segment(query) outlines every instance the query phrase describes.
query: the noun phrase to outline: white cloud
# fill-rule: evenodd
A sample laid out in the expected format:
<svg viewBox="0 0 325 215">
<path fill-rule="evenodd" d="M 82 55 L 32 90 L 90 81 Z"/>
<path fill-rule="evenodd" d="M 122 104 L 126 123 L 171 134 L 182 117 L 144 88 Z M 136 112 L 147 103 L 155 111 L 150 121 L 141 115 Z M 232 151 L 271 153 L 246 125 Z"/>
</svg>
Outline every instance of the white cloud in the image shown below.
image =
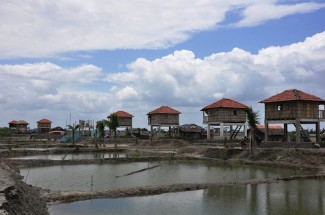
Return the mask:
<svg viewBox="0 0 325 215">
<path fill-rule="evenodd" d="M 240 7 L 243 11 L 242 18 L 236 26 L 249 26 L 258 24 L 269 20 L 276 19 L 293 14 L 310 12 L 322 8 L 324 4 L 316 3 L 285 4 L 285 1 L 267 0 L 240 0 L 236 1 L 222 0 L 176 0 L 172 1 L 130 0 L 113 1 L 103 0 L 86 1 L 82 0 L 26 0 L 22 1 L 16 0 L 0 2 L 0 59 L 20 57 L 48 57 L 67 52 L 85 50 L 109 50 L 130 48 L 131 49 L 147 48 L 151 49 L 168 47 L 187 40 L 193 32 L 209 30 L 216 27 L 223 22 L 227 13 Z"/>
<path fill-rule="evenodd" d="M 285 16 L 296 14 L 301 14 L 311 12 L 325 7 L 325 3 L 313 3 L 313 2 L 293 4 L 277 4 L 276 1 L 260 1 L 260 3 L 250 5 L 243 10 L 243 19 L 234 25 L 240 27 L 248 26 L 252 26 L 260 24 L 269 20 L 279 19 Z"/>
<path fill-rule="evenodd" d="M 15 65 L 0 65 L 0 97 L 2 117 L 2 125 L 13 119 L 25 119 L 32 122 L 42 118 L 49 118 L 53 121 L 63 124 L 69 117 L 71 111 L 74 119 L 93 119 L 97 120 L 105 118 L 107 114 L 121 109 L 129 112 L 135 116 L 136 126 L 146 126 L 146 113 L 162 105 L 168 105 L 182 111 L 181 123 L 187 123 L 192 122 L 200 124 L 202 117 L 199 111 L 202 107 L 223 97 L 234 99 L 245 104 L 260 108 L 259 101 L 285 89 L 296 88 L 316 95 L 325 99 L 324 81 L 325 77 L 325 31 L 305 39 L 305 41 L 281 47 L 270 47 L 260 50 L 256 55 L 238 48 L 226 52 L 213 54 L 202 59 L 196 57 L 193 52 L 186 50 L 180 50 L 161 58 L 150 61 L 146 59 L 140 58 L 129 64 L 123 73 L 113 73 L 105 75 L 101 68 L 91 65 L 83 65 L 71 68 L 63 68 L 51 63 L 42 63 Z"/>
</svg>

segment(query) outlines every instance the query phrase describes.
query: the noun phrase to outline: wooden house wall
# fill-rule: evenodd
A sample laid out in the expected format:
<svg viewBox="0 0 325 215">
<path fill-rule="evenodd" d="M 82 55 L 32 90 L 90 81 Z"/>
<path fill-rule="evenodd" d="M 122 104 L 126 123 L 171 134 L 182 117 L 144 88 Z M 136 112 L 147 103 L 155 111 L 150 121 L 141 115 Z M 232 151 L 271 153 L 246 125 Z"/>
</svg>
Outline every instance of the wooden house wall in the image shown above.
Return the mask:
<svg viewBox="0 0 325 215">
<path fill-rule="evenodd" d="M 119 126 L 133 127 L 132 126 L 132 118 L 130 117 L 120 117 L 118 118 Z"/>
<path fill-rule="evenodd" d="M 205 120 L 205 123 L 221 122 L 228 123 L 244 123 L 246 120 L 246 114 L 244 109 L 224 108 L 217 108 L 213 109 L 208 109 L 206 113 L 207 113 L 207 120 Z"/>
<path fill-rule="evenodd" d="M 148 124 L 151 125 L 179 125 L 179 115 L 177 114 L 153 114 L 148 116 Z"/>
<path fill-rule="evenodd" d="M 319 117 L 319 105 L 317 102 L 299 101 L 294 101 L 290 102 L 268 103 L 265 104 L 265 119 L 270 120 L 278 120 L 295 119 L 299 118 L 310 119 L 318 119 Z"/>
</svg>

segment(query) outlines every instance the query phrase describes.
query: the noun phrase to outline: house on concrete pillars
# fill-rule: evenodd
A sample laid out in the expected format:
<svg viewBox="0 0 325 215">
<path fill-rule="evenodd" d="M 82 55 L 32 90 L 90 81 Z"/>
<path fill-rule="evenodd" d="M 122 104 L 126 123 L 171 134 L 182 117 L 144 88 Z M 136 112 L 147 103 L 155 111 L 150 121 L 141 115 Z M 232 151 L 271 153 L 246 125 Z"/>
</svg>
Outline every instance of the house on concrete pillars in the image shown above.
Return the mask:
<svg viewBox="0 0 325 215">
<path fill-rule="evenodd" d="M 285 140 L 287 143 L 288 131 L 288 124 L 293 124 L 296 128 L 296 143 L 307 142 L 311 142 L 308 136 L 305 132 L 301 125 L 304 124 L 314 124 L 316 128 L 316 142 L 320 142 L 320 122 L 325 121 L 324 108 L 325 100 L 315 96 L 296 89 L 289 89 L 291 90 L 286 90 L 269 98 L 265 99 L 259 102 L 265 104 L 265 142 L 268 142 L 268 124 L 284 124 L 284 134 Z M 323 110 L 319 110 L 321 106 L 323 106 Z"/>
<path fill-rule="evenodd" d="M 133 115 L 131 115 L 131 114 L 124 111 L 121 111 L 121 110 L 114 113 L 117 115 L 119 124 L 119 127 L 126 127 L 128 129 L 132 130 L 132 121 Z M 110 119 L 110 115 L 106 118 L 108 118 L 109 121 Z"/>
<path fill-rule="evenodd" d="M 153 128 L 156 127 L 158 127 L 158 131 L 160 131 L 161 127 L 168 127 L 169 129 L 169 135 L 171 131 L 171 127 L 175 127 L 179 126 L 179 114 L 181 114 L 182 113 L 170 107 L 166 106 L 162 106 L 148 113 L 148 126 L 149 124 L 151 128 L 151 132 L 153 132 Z"/>
<path fill-rule="evenodd" d="M 224 138 L 224 126 L 230 126 L 230 134 L 229 139 L 235 139 L 242 127 L 244 128 L 244 135 L 247 136 L 246 115 L 245 108 L 246 110 L 247 106 L 231 99 L 224 98 L 211 104 L 201 109 L 203 113 L 203 124 L 207 124 L 208 128 L 207 129 L 207 139 L 211 139 L 211 131 L 210 133 L 211 126 L 220 126 L 220 137 Z M 236 126 L 235 130 L 232 129 L 233 126 Z"/>
</svg>

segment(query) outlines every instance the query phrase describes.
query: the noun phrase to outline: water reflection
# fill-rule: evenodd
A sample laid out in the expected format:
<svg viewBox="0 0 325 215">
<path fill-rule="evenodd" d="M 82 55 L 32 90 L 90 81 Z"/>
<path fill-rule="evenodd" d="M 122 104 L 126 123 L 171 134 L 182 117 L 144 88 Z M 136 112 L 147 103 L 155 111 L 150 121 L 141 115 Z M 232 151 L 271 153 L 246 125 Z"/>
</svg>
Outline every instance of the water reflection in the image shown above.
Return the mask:
<svg viewBox="0 0 325 215">
<path fill-rule="evenodd" d="M 324 180 L 300 180 L 298 181 L 281 182 L 279 183 L 254 185 L 224 186 L 210 188 L 206 190 L 192 191 L 176 193 L 171 193 L 153 196 L 143 197 L 135 197 L 115 199 L 100 199 L 76 202 L 69 204 L 62 204 L 57 206 L 51 207 L 49 211 L 51 215 L 64 214 L 77 215 L 94 214 L 100 215 L 107 214 L 132 214 L 136 215 L 149 214 L 169 214 L 190 215 L 199 214 L 203 215 L 214 214 L 239 214 L 262 215 L 266 214 L 271 215 L 276 215 L 281 214 L 288 215 L 325 214 L 324 206 L 325 202 L 325 197 Z"/>
<path fill-rule="evenodd" d="M 21 169 L 21 174 L 25 177 L 25 181 L 29 184 L 53 190 L 86 190 L 112 189 L 139 186 L 161 185 L 183 183 L 219 183 L 240 181 L 257 178 L 274 177 L 292 175 L 296 173 L 307 173 L 302 171 L 298 172 L 291 169 L 281 169 L 265 167 L 241 166 L 225 165 L 208 162 L 190 161 L 162 161 L 160 162 L 140 162 L 99 164 L 79 165 L 56 166 Z M 158 165 L 162 165 L 156 168 L 134 174 L 123 177 L 117 177 L 138 170 L 152 166 Z M 93 186 L 90 185 L 93 181 Z"/>
<path fill-rule="evenodd" d="M 71 160 L 90 159 L 96 159 L 115 158 L 123 158 L 127 157 L 127 154 L 122 152 L 105 152 L 101 153 L 76 153 L 58 154 L 38 155 L 31 156 L 17 157 L 11 159 L 31 160 L 33 159 L 56 160 Z"/>
</svg>

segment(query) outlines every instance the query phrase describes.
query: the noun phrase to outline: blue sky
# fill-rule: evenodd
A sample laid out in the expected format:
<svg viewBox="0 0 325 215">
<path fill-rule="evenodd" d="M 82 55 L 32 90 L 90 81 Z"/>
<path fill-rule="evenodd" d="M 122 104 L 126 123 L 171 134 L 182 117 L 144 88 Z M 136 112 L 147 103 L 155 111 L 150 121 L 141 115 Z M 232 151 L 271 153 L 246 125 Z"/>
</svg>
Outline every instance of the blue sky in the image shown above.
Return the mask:
<svg viewBox="0 0 325 215">
<path fill-rule="evenodd" d="M 100 120 L 118 109 L 134 114 L 134 127 L 147 127 L 146 113 L 162 105 L 168 105 L 182 112 L 180 123 L 194 123 L 202 125 L 202 117 L 201 108 L 224 97 L 233 99 L 250 106 L 259 111 L 263 123 L 263 105 L 257 103 L 263 99 L 287 89 L 296 88 L 325 99 L 324 81 L 325 77 L 325 3 L 321 1 L 269 0 L 216 1 L 210 0 L 194 1 L 176 0 L 171 2 L 140 0 L 130 2 L 126 0 L 116 1 L 95 0 L 90 2 L 66 0 L 53 1 L 29 0 L 23 1 L 15 0 L 0 4 L 0 17 L 3 21 L 0 30 L 0 82 L 0 109 L 2 113 L 0 120 L 0 126 L 7 126 L 9 121 L 23 119 L 29 122 L 32 128 L 36 126 L 36 121 L 43 118 L 51 119 L 54 125 L 64 126 L 69 120 L 71 112 L 73 122 L 81 119 Z"/>
</svg>

